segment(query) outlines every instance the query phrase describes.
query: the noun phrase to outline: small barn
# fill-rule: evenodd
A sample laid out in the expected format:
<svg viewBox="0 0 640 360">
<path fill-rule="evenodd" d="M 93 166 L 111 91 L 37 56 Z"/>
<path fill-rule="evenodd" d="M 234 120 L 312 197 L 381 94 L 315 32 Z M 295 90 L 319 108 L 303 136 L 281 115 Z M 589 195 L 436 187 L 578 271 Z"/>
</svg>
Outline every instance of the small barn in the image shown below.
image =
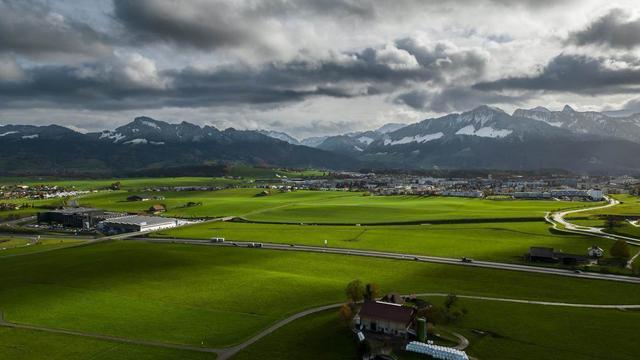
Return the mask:
<svg viewBox="0 0 640 360">
<path fill-rule="evenodd" d="M 148 210 L 149 213 L 156 214 L 161 213 L 166 211 L 166 206 L 162 204 L 154 204 L 156 205 L 152 205 Z"/>
<path fill-rule="evenodd" d="M 398 304 L 379 301 L 368 301 L 363 303 L 356 317 L 356 324 L 361 330 L 370 332 L 381 333 L 388 335 L 400 337 L 406 337 L 415 317 L 415 309 Z"/>
</svg>

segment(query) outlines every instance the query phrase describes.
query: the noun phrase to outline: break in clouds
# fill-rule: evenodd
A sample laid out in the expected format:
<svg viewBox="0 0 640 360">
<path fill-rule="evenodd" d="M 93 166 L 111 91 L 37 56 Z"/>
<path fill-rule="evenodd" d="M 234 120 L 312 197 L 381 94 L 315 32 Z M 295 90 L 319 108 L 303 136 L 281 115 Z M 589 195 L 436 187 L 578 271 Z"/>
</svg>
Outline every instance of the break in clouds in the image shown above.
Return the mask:
<svg viewBox="0 0 640 360">
<path fill-rule="evenodd" d="M 241 128 L 275 128 L 305 135 L 342 130 L 372 128 L 386 122 L 409 122 L 449 112 L 464 111 L 484 103 L 509 109 L 540 105 L 556 108 L 569 101 L 574 107 L 595 110 L 615 110 L 638 107 L 640 78 L 640 17 L 632 0 L 611 6 L 605 1 L 418 1 L 402 0 L 398 2 L 333 0 L 225 1 L 113 0 L 72 4 L 64 1 L 0 1 L 0 123 L 61 123 L 91 130 L 110 128 L 128 121 L 132 115 L 151 114 L 163 120 L 182 120 Z"/>
</svg>

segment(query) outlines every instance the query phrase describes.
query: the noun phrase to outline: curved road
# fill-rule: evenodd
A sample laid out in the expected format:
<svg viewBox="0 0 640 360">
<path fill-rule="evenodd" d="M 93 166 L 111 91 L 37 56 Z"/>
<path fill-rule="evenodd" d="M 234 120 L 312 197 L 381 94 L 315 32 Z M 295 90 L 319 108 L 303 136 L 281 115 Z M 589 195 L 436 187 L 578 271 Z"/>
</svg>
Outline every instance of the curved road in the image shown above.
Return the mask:
<svg viewBox="0 0 640 360">
<path fill-rule="evenodd" d="M 296 320 L 306 316 L 327 310 L 338 308 L 343 303 L 337 303 L 313 308 L 302 311 L 286 318 L 261 331 L 247 340 L 235 346 L 227 348 L 212 348 L 144 340 L 134 339 L 77 331 L 59 329 L 41 326 L 9 322 L 4 319 L 2 311 L 0 314 L 0 326 L 6 327 L 32 330 L 78 336 L 138 345 L 212 353 L 217 354 L 218 358 L 223 360 L 228 359 L 237 353 L 274 332 L 280 328 Z M 464 295 L 455 295 L 459 298 L 486 301 L 491 301 L 548 306 L 555 306 L 581 308 L 604 309 L 640 309 L 640 305 L 630 304 L 584 304 L 505 298 L 499 298 L 482 296 Z M 444 293 L 417 293 L 410 296 L 427 297 L 445 297 L 449 295 Z M 458 349 L 465 349 L 469 342 L 461 340 Z"/>
<path fill-rule="evenodd" d="M 545 219 L 548 222 L 557 230 L 567 232 L 593 236 L 616 240 L 620 239 L 626 241 L 630 244 L 635 245 L 640 245 L 640 239 L 621 235 L 607 233 L 601 228 L 577 225 L 564 220 L 566 215 L 608 208 L 620 204 L 620 201 L 610 197 L 604 197 L 609 202 L 605 205 L 597 206 L 596 207 L 584 208 L 573 210 L 560 211 L 546 214 Z"/>
</svg>

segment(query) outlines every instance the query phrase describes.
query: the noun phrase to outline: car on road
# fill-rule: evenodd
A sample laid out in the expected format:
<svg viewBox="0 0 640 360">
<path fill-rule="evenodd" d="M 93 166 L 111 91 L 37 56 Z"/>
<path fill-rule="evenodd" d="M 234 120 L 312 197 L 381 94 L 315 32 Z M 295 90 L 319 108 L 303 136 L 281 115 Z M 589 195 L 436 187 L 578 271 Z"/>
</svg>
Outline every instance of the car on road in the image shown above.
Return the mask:
<svg viewBox="0 0 640 360">
<path fill-rule="evenodd" d="M 473 261 L 473 259 L 472 258 L 464 257 L 460 260 L 465 263 L 472 263 Z"/>
<path fill-rule="evenodd" d="M 248 244 L 248 247 L 251 248 L 262 248 L 263 246 L 263 244 L 262 243 L 258 243 L 252 242 Z"/>
<path fill-rule="evenodd" d="M 209 242 L 212 243 L 224 243 L 225 241 L 225 239 L 221 237 L 214 237 L 210 238 Z"/>
</svg>

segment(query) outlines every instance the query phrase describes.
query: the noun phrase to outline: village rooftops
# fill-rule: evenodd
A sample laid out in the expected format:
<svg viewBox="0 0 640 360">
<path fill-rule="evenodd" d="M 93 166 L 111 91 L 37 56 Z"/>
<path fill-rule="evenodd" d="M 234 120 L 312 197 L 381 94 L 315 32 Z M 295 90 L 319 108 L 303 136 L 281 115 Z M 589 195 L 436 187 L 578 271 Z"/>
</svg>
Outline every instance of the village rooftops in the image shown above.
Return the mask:
<svg viewBox="0 0 640 360">
<path fill-rule="evenodd" d="M 397 304 L 379 301 L 372 302 L 368 301 L 362 304 L 359 314 L 360 318 L 372 318 L 386 320 L 405 324 L 409 324 L 413 318 L 414 313 L 414 309 Z"/>
</svg>

